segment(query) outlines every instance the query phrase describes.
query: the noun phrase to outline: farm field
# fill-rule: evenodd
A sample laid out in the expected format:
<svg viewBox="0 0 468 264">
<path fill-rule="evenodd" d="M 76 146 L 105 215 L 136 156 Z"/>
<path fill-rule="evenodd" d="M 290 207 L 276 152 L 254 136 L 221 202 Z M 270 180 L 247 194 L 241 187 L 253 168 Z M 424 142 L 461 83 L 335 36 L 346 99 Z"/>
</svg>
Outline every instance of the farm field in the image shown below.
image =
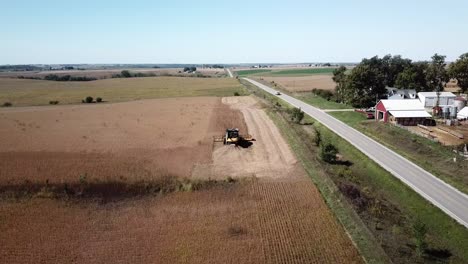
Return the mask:
<svg viewBox="0 0 468 264">
<path fill-rule="evenodd" d="M 265 81 L 270 82 L 274 82 L 280 85 L 284 89 L 290 92 L 309 92 L 314 89 L 318 89 L 334 91 L 336 85 L 333 81 L 331 75 L 326 75 L 319 74 L 315 75 L 295 77 L 262 77 Z"/>
<path fill-rule="evenodd" d="M 301 76 L 305 76 L 319 74 L 323 75 L 326 74 L 332 74 L 334 68 L 288 68 L 282 69 L 272 68 L 270 69 L 242 69 L 234 70 L 238 75 L 242 77 L 247 76 L 294 76 L 298 77 Z"/>
<path fill-rule="evenodd" d="M 158 76 L 173 75 L 189 76 L 192 75 L 188 73 L 184 73 L 182 68 L 132 68 L 125 69 L 103 69 L 81 70 L 63 70 L 41 71 L 34 71 L 30 72 L 28 71 L 6 72 L 0 72 L 0 78 L 17 78 L 18 76 L 33 77 L 38 77 L 42 78 L 47 75 L 52 74 L 60 76 L 67 75 L 85 77 L 90 77 L 100 79 L 106 79 L 111 77 L 116 74 L 120 74 L 122 70 L 127 70 L 133 73 L 137 73 L 154 74 Z M 202 68 L 197 68 L 197 72 L 210 77 L 221 77 L 226 75 L 224 69 Z"/>
<path fill-rule="evenodd" d="M 245 130 L 245 124 L 241 113 L 230 109 L 222 103 L 220 98 L 209 97 L 154 99 L 111 104 L 102 104 L 50 107 L 33 107 L 4 109 L 0 111 L 0 168 L 0 183 L 20 183 L 25 180 L 44 182 L 70 182 L 77 181 L 81 175 L 86 174 L 89 179 L 120 179 L 147 180 L 152 177 L 167 174 L 182 177 L 190 177 L 192 167 L 197 163 L 205 163 L 211 161 L 212 137 L 222 132 L 225 127 L 238 127 Z"/>
<path fill-rule="evenodd" d="M 0 212 L 2 216 L 0 239 L 2 246 L 0 250 L 0 262 L 5 263 L 37 263 L 43 262 L 106 263 L 115 261 L 121 263 L 363 263 L 356 250 L 321 198 L 319 193 L 309 179 L 295 182 L 253 182 L 193 192 L 178 192 L 159 197 L 149 197 L 104 204 L 91 202 L 85 204 L 52 200 L 36 199 L 25 202 L 0 202 Z"/>
<path fill-rule="evenodd" d="M 81 182 L 81 175 L 86 174 L 86 184 L 100 184 L 117 181 L 130 185 L 141 180 L 150 181 L 166 176 L 204 181 L 211 179 L 223 181 L 230 176 L 236 179 L 209 187 L 110 199 L 72 197 L 67 199 L 38 196 L 16 198 L 0 196 L 0 244 L 0 263 L 68 262 L 83 263 L 125 262 L 154 263 L 355 263 L 363 262 L 352 242 L 326 205 L 316 187 L 309 179 L 277 129 L 253 97 L 194 97 L 154 99 L 106 104 L 12 108 L 0 108 L 0 133 L 1 165 L 0 188 L 30 182 L 42 183 L 45 189 L 49 185 Z M 249 148 L 226 146 L 212 141 L 213 136 L 222 134 L 226 127 L 238 127 L 242 133 L 252 134 L 256 140 Z"/>
<path fill-rule="evenodd" d="M 196 96 L 231 96 L 236 92 L 243 95 L 244 89 L 236 80 L 229 78 L 201 78 L 179 77 L 150 77 L 146 78 L 129 78 L 109 79 L 86 82 L 65 82 L 19 79 L 0 78 L 0 103 L 9 102 L 16 106 L 47 105 L 52 100 L 57 100 L 62 104 L 79 104 L 86 96 L 100 97 L 109 102 L 120 102 L 134 100 L 173 97 Z"/>
</svg>

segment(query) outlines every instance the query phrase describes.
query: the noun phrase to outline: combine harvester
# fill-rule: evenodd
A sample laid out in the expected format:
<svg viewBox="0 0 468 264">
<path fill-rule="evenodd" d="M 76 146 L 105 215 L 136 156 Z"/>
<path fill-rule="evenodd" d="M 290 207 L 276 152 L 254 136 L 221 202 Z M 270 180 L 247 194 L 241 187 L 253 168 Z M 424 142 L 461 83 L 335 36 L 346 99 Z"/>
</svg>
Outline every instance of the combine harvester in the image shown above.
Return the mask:
<svg viewBox="0 0 468 264">
<path fill-rule="evenodd" d="M 226 129 L 226 133 L 222 136 L 218 136 L 214 137 L 214 142 L 221 142 L 225 145 L 235 144 L 235 146 L 250 146 L 252 141 L 256 141 L 255 140 L 251 135 L 240 135 L 239 133 L 239 129 L 235 128 L 231 128 L 233 129 Z"/>
</svg>

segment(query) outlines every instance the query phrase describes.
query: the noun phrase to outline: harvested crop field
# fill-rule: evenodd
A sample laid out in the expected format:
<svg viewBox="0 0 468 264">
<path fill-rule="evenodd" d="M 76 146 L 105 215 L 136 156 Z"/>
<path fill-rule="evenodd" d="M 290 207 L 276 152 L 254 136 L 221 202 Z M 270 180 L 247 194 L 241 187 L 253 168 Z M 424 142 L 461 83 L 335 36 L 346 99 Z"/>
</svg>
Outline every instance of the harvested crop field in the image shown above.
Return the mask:
<svg viewBox="0 0 468 264">
<path fill-rule="evenodd" d="M 157 76 L 177 75 L 184 76 L 190 76 L 191 74 L 183 72 L 183 68 L 124 68 L 120 69 L 100 69 L 78 70 L 63 70 L 41 71 L 34 71 L 32 72 L 28 71 L 0 72 L 0 78 L 16 78 L 20 76 L 29 77 L 35 77 L 42 78 L 47 75 L 54 74 L 59 76 L 68 75 L 78 77 L 88 77 L 100 79 L 104 79 L 111 78 L 113 75 L 120 74 L 122 70 L 127 70 L 132 73 L 136 73 L 153 74 Z M 224 69 L 204 68 L 197 68 L 197 72 L 210 77 L 219 77 L 225 75 Z"/>
<path fill-rule="evenodd" d="M 52 200 L 36 199 L 25 202 L 0 202 L 0 231 L 0 263 L 107 263 L 111 262 L 126 263 L 361 263 L 362 261 L 353 245 L 322 200 L 319 193 L 309 179 L 296 182 L 248 182 L 203 191 L 174 193 L 158 197 L 127 200 L 115 203 L 76 203 Z"/>
<path fill-rule="evenodd" d="M 336 85 L 332 79 L 332 75 L 328 75 L 315 75 L 295 77 L 262 77 L 265 81 L 270 82 L 274 82 L 278 84 L 283 88 L 288 91 L 293 92 L 307 92 L 311 91 L 315 88 L 316 89 L 329 90 L 333 91 Z"/>
<path fill-rule="evenodd" d="M 146 180 L 159 175 L 172 175 L 189 178 L 193 166 L 198 163 L 206 163 L 211 161 L 212 145 L 212 137 L 222 131 L 225 126 L 234 126 L 245 127 L 242 115 L 222 103 L 220 98 L 208 97 L 145 100 L 113 104 L 48 107 L 33 107 L 4 109 L 0 111 L 0 182 L 10 184 L 23 182 L 24 180 L 44 182 L 70 182 L 77 181 L 81 175 L 86 175 L 90 179 L 123 179 Z"/>
<path fill-rule="evenodd" d="M 231 97 L 225 98 L 197 97 L 142 100 L 123 103 L 49 107 L 33 107 L 2 109 L 0 113 L 0 187 L 31 182 L 47 182 L 41 195 L 18 197 L 0 195 L 0 263 L 106 263 L 110 262 L 129 263 L 363 263 L 358 251 L 328 208 L 317 189 L 300 165 L 277 129 L 253 97 Z M 87 182 L 105 183 L 114 180 L 130 183 L 140 180 L 150 180 L 165 175 L 190 178 L 195 182 L 216 178 L 219 183 L 202 188 L 190 188 L 109 199 L 74 196 L 47 196 L 48 186 L 55 183 L 80 182 L 82 173 L 87 175 Z M 225 127 L 238 127 L 242 133 L 254 135 L 256 141 L 246 148 L 213 143 L 213 136 L 223 134 Z"/>
<path fill-rule="evenodd" d="M 18 79 L 0 78 L 0 103 L 9 102 L 14 106 L 23 106 L 48 105 L 51 100 L 57 100 L 61 104 L 80 104 L 85 97 L 90 96 L 95 98 L 100 97 L 107 102 L 121 102 L 135 100 L 174 97 L 203 96 L 233 96 L 236 91 L 240 94 L 244 93 L 243 87 L 235 79 L 229 78 L 202 78 L 180 77 L 149 77 L 145 78 L 127 78 L 109 79 L 85 82 L 65 82 L 23 79 Z"/>
</svg>

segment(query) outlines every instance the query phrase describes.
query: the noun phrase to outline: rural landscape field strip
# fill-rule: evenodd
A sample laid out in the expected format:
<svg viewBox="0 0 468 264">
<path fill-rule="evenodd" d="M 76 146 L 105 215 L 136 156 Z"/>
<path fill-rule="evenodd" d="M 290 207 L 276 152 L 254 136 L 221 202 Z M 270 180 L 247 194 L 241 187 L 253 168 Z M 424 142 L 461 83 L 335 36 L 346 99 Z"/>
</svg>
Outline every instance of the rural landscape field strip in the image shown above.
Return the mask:
<svg viewBox="0 0 468 264">
<path fill-rule="evenodd" d="M 399 155 L 362 134 L 320 110 L 292 97 L 287 95 L 283 95 L 282 99 L 297 107 L 299 107 L 306 113 L 319 121 L 328 127 L 333 131 L 350 142 L 363 152 L 370 158 L 376 161 L 377 163 L 413 189 L 426 199 L 438 207 L 447 214 L 464 226 L 468 227 L 468 196 L 442 181 Z M 250 79 L 245 79 L 271 94 L 275 94 L 275 90 Z"/>
<path fill-rule="evenodd" d="M 336 242 L 348 239 L 342 230 L 319 197 L 319 194 L 311 182 L 305 179 L 300 181 L 290 181 L 260 182 L 253 186 L 255 192 L 259 195 L 258 210 L 265 213 L 260 215 L 260 227 L 266 231 L 262 234 L 266 239 L 267 252 L 277 252 L 267 256 L 269 263 L 339 263 L 345 262 L 352 263 L 361 263 L 357 251 L 352 244 Z"/>
<path fill-rule="evenodd" d="M 37 80 L 19 79 L 0 78 L 0 102 L 10 102 L 14 106 L 25 106 L 48 105 L 51 100 L 57 100 L 61 104 L 80 104 L 84 98 L 90 96 L 95 98 L 100 97 L 106 102 L 122 102 L 134 100 L 175 97 L 204 96 L 233 96 L 236 92 L 243 95 L 243 87 L 235 80 L 231 78 L 205 78 L 183 77 L 149 77 L 145 78 L 126 78 L 108 79 L 86 82 L 64 82 Z"/>
<path fill-rule="evenodd" d="M 362 259 L 349 238 L 328 209 L 316 188 L 307 177 L 276 127 L 253 97 L 222 98 L 208 97 L 156 99 L 107 104 L 2 109 L 0 116 L 1 153 L 0 190 L 13 192 L 0 198 L 0 238 L 0 263 L 65 262 L 105 262 L 111 260 L 126 262 L 205 263 L 321 263 L 326 262 L 361 263 Z M 168 177 L 187 178 L 185 186 L 179 185 L 160 192 L 115 193 L 107 198 L 104 193 L 92 196 L 87 192 L 97 184 L 107 184 L 117 181 L 133 189 L 140 180 L 148 181 Z M 213 144 L 213 137 L 223 133 L 226 127 L 239 127 L 243 133 L 251 133 L 256 139 L 249 148 Z M 70 186 L 84 189 L 84 197 L 79 192 L 69 192 Z M 201 189 L 194 188 L 196 182 L 202 184 L 206 181 L 212 183 Z M 35 190 L 20 187 L 26 184 L 39 186 Z M 192 172 L 198 169 L 200 177 L 195 178 Z M 14 192 L 19 190 L 28 192 L 20 195 Z M 159 184 L 174 184 L 171 180 Z"/>
</svg>

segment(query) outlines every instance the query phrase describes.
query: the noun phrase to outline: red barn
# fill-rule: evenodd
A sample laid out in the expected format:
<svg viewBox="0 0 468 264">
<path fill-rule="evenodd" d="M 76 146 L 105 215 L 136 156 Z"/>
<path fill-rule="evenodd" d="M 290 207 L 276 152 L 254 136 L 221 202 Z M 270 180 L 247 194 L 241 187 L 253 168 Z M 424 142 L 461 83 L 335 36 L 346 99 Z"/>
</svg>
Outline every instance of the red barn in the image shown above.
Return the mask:
<svg viewBox="0 0 468 264">
<path fill-rule="evenodd" d="M 426 123 L 426 120 L 431 118 L 431 116 L 425 109 L 423 104 L 417 99 L 405 99 L 401 100 L 381 100 L 376 106 L 376 110 L 375 117 L 377 121 L 390 122 L 401 125 L 414 126 L 418 124 L 422 124 Z"/>
</svg>

